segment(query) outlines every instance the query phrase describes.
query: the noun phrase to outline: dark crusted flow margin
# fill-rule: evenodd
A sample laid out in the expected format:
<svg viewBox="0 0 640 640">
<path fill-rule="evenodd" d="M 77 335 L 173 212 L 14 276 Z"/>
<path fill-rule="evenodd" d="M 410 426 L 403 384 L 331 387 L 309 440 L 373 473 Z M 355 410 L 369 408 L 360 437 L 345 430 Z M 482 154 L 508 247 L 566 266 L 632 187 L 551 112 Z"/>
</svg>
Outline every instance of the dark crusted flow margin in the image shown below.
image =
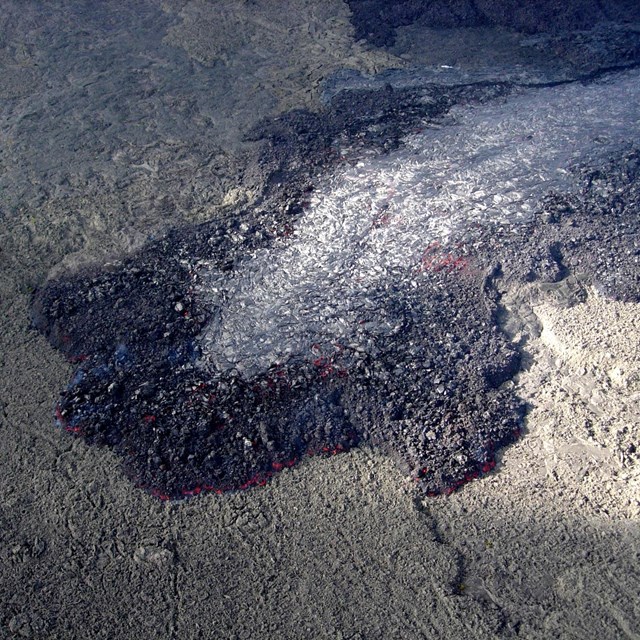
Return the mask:
<svg viewBox="0 0 640 640">
<path fill-rule="evenodd" d="M 396 40 L 396 28 L 414 24 L 434 28 L 463 28 L 489 26 L 498 26 L 527 33 L 554 32 L 565 32 L 590 29 L 600 23 L 640 21 L 640 8 L 635 2 L 628 0 L 611 0 L 604 2 L 597 0 L 574 0 L 570 2 L 559 2 L 555 0 L 540 0 L 534 3 L 526 3 L 514 0 L 346 0 L 351 10 L 356 39 L 365 39 L 375 46 L 389 46 Z"/>
<path fill-rule="evenodd" d="M 519 352 L 499 327 L 500 289 L 506 281 L 554 281 L 578 272 L 613 297 L 637 300 L 640 293 L 638 262 L 639 154 L 630 147 L 597 170 L 585 168 L 580 178 L 581 191 L 568 196 L 550 193 L 531 221 L 507 232 L 488 225 L 467 244 L 463 239 L 452 248 L 428 246 L 420 263 L 420 277 L 382 283 L 373 297 L 377 305 L 362 310 L 351 340 L 328 351 L 309 336 L 309 352 L 293 354 L 248 377 L 233 369 L 216 372 L 202 366 L 201 335 L 212 319 L 224 312 L 224 299 L 217 307 L 203 296 L 203 266 L 230 279 L 256 249 L 286 246 L 293 227 L 300 223 L 315 176 L 336 166 L 342 148 L 348 148 L 347 161 L 371 150 L 381 154 L 398 146 L 401 134 L 439 118 L 455 103 L 485 102 L 512 90 L 505 85 L 442 89 L 385 90 L 354 95 L 340 94 L 322 115 L 297 112 L 264 125 L 254 136 L 264 140 L 264 153 L 252 169 L 263 176 L 264 194 L 260 203 L 230 219 L 175 230 L 123 260 L 49 282 L 34 296 L 33 322 L 78 368 L 56 407 L 59 426 L 93 444 L 110 446 L 122 459 L 125 470 L 135 484 L 162 498 L 176 498 L 206 491 L 224 492 L 264 484 L 273 474 L 309 455 L 329 455 L 366 442 L 390 452 L 427 494 L 448 492 L 494 467 L 496 451 L 519 436 L 525 407 L 504 384 L 519 370 Z M 382 319 L 395 330 L 367 335 L 367 328 Z"/>
</svg>

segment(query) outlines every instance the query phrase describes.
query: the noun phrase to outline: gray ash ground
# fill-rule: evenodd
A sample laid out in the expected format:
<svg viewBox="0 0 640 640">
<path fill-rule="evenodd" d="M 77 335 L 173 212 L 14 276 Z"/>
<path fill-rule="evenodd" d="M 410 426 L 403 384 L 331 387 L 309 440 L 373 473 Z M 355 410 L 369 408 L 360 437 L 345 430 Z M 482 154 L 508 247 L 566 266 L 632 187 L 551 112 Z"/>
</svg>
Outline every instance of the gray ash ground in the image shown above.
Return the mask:
<svg viewBox="0 0 640 640">
<path fill-rule="evenodd" d="M 266 482 L 275 473 L 308 455 L 336 453 L 364 442 L 387 450 L 428 494 L 447 492 L 494 467 L 496 451 L 519 436 L 525 409 L 508 384 L 520 368 L 520 349 L 502 328 L 501 290 L 522 281 L 558 282 L 572 274 L 618 300 L 640 299 L 638 220 L 640 155 L 638 73 L 630 71 L 588 83 L 533 89 L 500 84 L 339 93 L 322 114 L 295 112 L 259 126 L 254 135 L 266 142 L 252 169 L 265 184 L 261 201 L 227 221 L 177 229 L 125 259 L 48 282 L 37 294 L 33 304 L 35 325 L 78 366 L 56 409 L 59 425 L 89 442 L 114 448 L 134 483 L 164 498 L 238 489 Z"/>
</svg>

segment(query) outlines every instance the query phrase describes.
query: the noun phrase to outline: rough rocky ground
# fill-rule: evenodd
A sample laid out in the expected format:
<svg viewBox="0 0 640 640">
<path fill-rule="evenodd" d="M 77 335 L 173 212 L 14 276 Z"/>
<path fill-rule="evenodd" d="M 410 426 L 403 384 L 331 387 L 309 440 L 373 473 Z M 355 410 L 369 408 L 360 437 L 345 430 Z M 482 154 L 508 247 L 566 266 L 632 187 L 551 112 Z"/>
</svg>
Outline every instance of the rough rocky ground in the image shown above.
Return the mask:
<svg viewBox="0 0 640 640">
<path fill-rule="evenodd" d="M 252 200 L 261 180 L 245 168 L 254 144 L 236 133 L 281 106 L 268 83 L 236 110 L 247 85 L 232 83 L 224 62 L 209 68 L 190 58 L 208 36 L 188 28 L 189 16 L 208 7 L 203 3 L 160 3 L 102 4 L 103 12 L 69 1 L 56 6 L 6 2 L 2 18 L 1 214 L 2 218 L 0 457 L 0 637 L 202 637 L 609 638 L 639 637 L 640 533 L 638 529 L 638 468 L 633 458 L 638 439 L 638 325 L 633 303 L 607 302 L 588 289 L 586 302 L 567 308 L 557 305 L 557 293 L 511 289 L 514 311 L 528 327 L 529 365 L 517 381 L 516 391 L 532 405 L 523 439 L 505 450 L 496 472 L 446 498 L 418 499 L 391 462 L 368 449 L 311 461 L 250 492 L 164 504 L 132 488 L 109 450 L 90 448 L 52 427 L 52 404 L 72 370 L 29 324 L 30 292 L 64 256 L 67 265 L 131 248 L 180 221 L 223 215 L 230 204 Z M 291 4 L 288 13 L 301 16 L 300 22 L 276 32 L 251 26 L 253 47 L 285 40 L 298 24 L 314 24 L 308 3 Z M 343 4 L 335 3 L 340 20 L 330 28 L 351 56 L 361 55 Z M 319 59 L 321 79 L 337 66 Z M 288 97 L 305 85 L 311 72 L 306 69 Z M 309 105 L 311 92 L 283 107 Z M 95 108 L 110 96 L 114 99 L 108 113 Z M 389 60 L 390 52 L 372 52 L 373 60 Z M 424 47 L 423 40 L 411 50 L 416 57 Z M 255 103 L 266 110 L 253 116 Z"/>
</svg>

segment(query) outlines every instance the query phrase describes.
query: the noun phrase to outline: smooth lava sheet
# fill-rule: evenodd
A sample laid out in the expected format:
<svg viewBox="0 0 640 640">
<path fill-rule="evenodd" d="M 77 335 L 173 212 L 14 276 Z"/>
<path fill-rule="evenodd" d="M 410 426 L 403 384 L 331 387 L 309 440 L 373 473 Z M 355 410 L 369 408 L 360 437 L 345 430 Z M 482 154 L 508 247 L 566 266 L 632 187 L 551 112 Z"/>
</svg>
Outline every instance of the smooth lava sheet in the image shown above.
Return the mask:
<svg viewBox="0 0 640 640">
<path fill-rule="evenodd" d="M 391 151 L 363 147 L 323 170 L 295 216 L 273 201 L 270 211 L 239 210 L 233 219 L 178 229 L 123 260 L 47 282 L 34 298 L 33 315 L 36 326 L 78 366 L 57 405 L 56 420 L 67 432 L 116 450 L 134 483 L 164 498 L 241 489 L 260 484 L 309 455 L 330 455 L 366 442 L 391 454 L 420 489 L 432 495 L 449 491 L 494 468 L 496 451 L 520 435 L 525 408 L 508 384 L 520 367 L 520 345 L 511 342 L 502 328 L 501 290 L 511 283 L 559 280 L 573 273 L 615 299 L 637 300 L 640 292 L 639 267 L 640 73 L 630 70 L 594 81 L 539 88 L 511 87 L 490 100 L 466 99 L 463 90 L 446 114 L 411 127 Z M 434 98 L 435 88 L 413 92 L 416 114 Z M 368 129 L 394 110 L 377 117 L 372 106 Z M 343 136 L 331 144 L 348 148 L 352 141 Z"/>
</svg>

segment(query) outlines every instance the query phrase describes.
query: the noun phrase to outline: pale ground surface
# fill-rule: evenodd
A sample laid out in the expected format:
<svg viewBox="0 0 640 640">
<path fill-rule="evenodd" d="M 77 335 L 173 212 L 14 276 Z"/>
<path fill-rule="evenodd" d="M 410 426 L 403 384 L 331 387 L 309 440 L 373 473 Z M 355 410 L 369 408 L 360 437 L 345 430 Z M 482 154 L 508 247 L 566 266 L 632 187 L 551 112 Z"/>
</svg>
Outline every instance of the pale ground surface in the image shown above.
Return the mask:
<svg viewBox="0 0 640 640">
<path fill-rule="evenodd" d="M 446 498 L 417 500 L 393 463 L 368 451 L 356 451 L 329 459 L 313 460 L 282 474 L 266 487 L 223 497 L 208 496 L 178 504 L 163 504 L 130 486 L 109 451 L 92 449 L 51 428 L 51 400 L 69 376 L 70 369 L 25 322 L 26 299 L 21 295 L 5 310 L 2 335 L 4 402 L 1 465 L 4 470 L 2 510 L 3 615 L 3 628 L 38 637 L 129 637 L 143 632 L 150 637 L 196 637 L 201 630 L 215 637 L 330 637 L 484 637 L 637 638 L 639 614 L 636 594 L 640 575 L 638 537 L 638 469 L 621 452 L 638 435 L 638 316 L 635 306 L 593 299 L 568 311 L 544 303 L 534 308 L 544 327 L 529 371 L 520 376 L 519 392 L 533 404 L 524 438 L 505 451 L 497 472 Z"/>
<path fill-rule="evenodd" d="M 391 461 L 364 449 L 328 459 L 312 459 L 274 479 L 268 486 L 233 495 L 204 497 L 167 505 L 130 486 L 109 450 L 91 448 L 52 427 L 52 405 L 73 370 L 28 324 L 29 289 L 66 254 L 80 250 L 95 254 L 125 245 L 134 232 L 143 236 L 155 227 L 132 208 L 119 210 L 119 188 L 142 194 L 138 207 L 147 211 L 152 193 L 167 184 L 178 193 L 194 184 L 166 178 L 179 175 L 158 149 L 149 148 L 141 159 L 151 168 L 135 171 L 131 186 L 113 186 L 108 180 L 95 191 L 72 179 L 66 201 L 58 188 L 25 192 L 15 209 L 10 191 L 5 193 L 2 266 L 0 345 L 0 638 L 207 638 L 640 638 L 640 588 L 639 473 L 637 459 L 628 447 L 639 439 L 640 323 L 636 305 L 608 302 L 591 295 L 586 303 L 566 310 L 540 295 L 530 305 L 543 329 L 539 339 L 529 341 L 530 367 L 519 377 L 517 391 L 532 404 L 524 437 L 504 452 L 496 472 L 448 497 L 419 500 Z M 28 58 L 38 47 L 28 12 L 21 6 L 5 14 L 25 18 L 24 49 L 3 42 L 12 100 L 44 87 L 46 74 Z M 309 96 L 292 99 L 301 85 L 292 80 L 282 95 L 271 95 L 270 109 L 308 104 Z M 197 24 L 200 2 L 184 3 L 184 18 L 166 37 L 175 39 L 190 20 Z M 195 218 L 211 215 L 223 199 L 215 193 L 208 202 L 196 202 Z M 329 39 L 326 47 L 347 46 L 345 56 L 362 54 L 338 28 L 337 45 Z M 174 217 L 180 220 L 189 203 L 177 200 Z M 205 181 L 209 175 L 199 166 L 184 169 Z M 217 54 L 205 48 L 193 54 L 206 60 Z M 275 81 L 267 74 L 260 96 Z M 303 12 L 305 2 L 291 8 Z M 255 22 L 252 33 L 264 30 Z"/>
</svg>

